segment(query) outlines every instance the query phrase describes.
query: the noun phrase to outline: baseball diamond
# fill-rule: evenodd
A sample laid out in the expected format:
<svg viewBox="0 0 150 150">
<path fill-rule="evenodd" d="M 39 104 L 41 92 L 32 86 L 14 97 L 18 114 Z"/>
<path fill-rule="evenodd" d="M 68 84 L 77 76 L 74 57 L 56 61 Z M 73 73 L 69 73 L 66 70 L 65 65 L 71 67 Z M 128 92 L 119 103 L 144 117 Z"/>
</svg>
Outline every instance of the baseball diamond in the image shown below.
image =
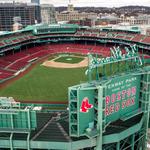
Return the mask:
<svg viewBox="0 0 150 150">
<path fill-rule="evenodd" d="M 77 150 L 125 150 L 129 149 L 134 150 L 145 150 L 149 139 L 149 130 L 150 90 L 150 37 L 135 31 L 129 30 L 89 28 L 71 24 L 62 24 L 64 25 L 45 26 L 47 25 L 31 26 L 17 32 L 11 32 L 0 36 L 0 131 L 0 149 L 30 149 Z"/>
</svg>

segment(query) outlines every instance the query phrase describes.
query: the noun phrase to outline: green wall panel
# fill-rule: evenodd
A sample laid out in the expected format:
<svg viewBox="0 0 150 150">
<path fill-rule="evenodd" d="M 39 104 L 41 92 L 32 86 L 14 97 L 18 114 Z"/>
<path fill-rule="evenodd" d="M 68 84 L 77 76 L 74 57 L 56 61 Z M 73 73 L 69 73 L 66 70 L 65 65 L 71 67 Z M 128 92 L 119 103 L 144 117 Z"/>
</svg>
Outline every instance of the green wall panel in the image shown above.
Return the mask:
<svg viewBox="0 0 150 150">
<path fill-rule="evenodd" d="M 79 99 L 78 111 L 79 109 L 78 114 L 79 130 L 79 134 L 81 135 L 85 133 L 85 130 L 89 127 L 89 123 L 92 123 L 90 124 L 94 123 L 94 110 L 93 106 L 92 108 L 87 110 L 87 112 L 81 112 L 81 108 L 83 100 L 88 98 L 88 101 L 90 105 L 91 103 L 94 107 L 94 90 L 87 90 L 83 89 L 85 90 L 79 90 L 79 95 L 78 93 L 79 98 L 78 101 Z"/>
<path fill-rule="evenodd" d="M 106 122 L 114 121 L 122 117 L 126 114 L 138 109 L 139 105 L 139 100 L 140 86 L 140 82 L 141 76 L 139 75 L 135 75 L 129 74 L 131 75 L 126 75 L 114 78 L 113 77 L 107 85 L 106 84 L 105 99 L 105 110 Z"/>
<path fill-rule="evenodd" d="M 36 128 L 37 124 L 36 123 L 36 112 L 34 111 L 29 111 L 29 113 L 28 115 L 28 111 L 18 111 L 18 113 L 14 114 L 9 113 L 5 114 L 0 114 L 0 128 L 8 128 L 13 129 L 11 128 L 20 129 L 27 129 L 31 128 L 32 129 Z M 12 121 L 11 119 L 12 117 Z"/>
</svg>

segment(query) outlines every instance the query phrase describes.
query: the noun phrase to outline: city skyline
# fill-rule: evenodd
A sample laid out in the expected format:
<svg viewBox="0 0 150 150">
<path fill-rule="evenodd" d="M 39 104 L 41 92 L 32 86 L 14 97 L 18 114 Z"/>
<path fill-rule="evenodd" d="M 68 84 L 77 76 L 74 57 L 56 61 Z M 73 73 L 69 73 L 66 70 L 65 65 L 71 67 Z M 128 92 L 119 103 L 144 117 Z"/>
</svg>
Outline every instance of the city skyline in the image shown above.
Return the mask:
<svg viewBox="0 0 150 150">
<path fill-rule="evenodd" d="M 79 6 L 77 7 L 82 6 L 80 7 L 85 6 L 93 7 L 91 6 L 98 7 L 117 7 L 124 6 L 133 5 L 146 6 L 150 6 L 150 1 L 148 0 L 142 0 L 144 1 L 136 0 L 125 1 L 123 0 L 104 0 L 106 1 L 102 0 L 93 0 L 95 1 L 91 0 L 71 0 L 71 3 L 75 5 L 73 6 Z M 55 5 L 53 6 L 63 6 L 65 5 L 66 7 L 69 2 L 69 0 L 51 0 L 50 4 L 51 3 Z M 41 3 L 46 3 L 49 1 L 45 0 L 41 0 Z"/>
<path fill-rule="evenodd" d="M 106 1 L 100 0 L 93 0 L 95 1 L 91 0 L 71 0 L 71 2 L 74 6 L 78 7 L 82 7 L 86 6 L 91 7 L 116 7 L 127 6 L 132 5 L 137 6 L 135 5 L 140 6 L 150 6 L 150 1 L 148 0 L 142 0 L 144 1 L 136 0 L 125 1 L 123 0 L 104 0 Z M 45 0 L 41 0 L 41 4 L 52 4 L 57 7 L 58 6 L 67 6 L 69 4 L 69 0 L 50 0 L 52 1 Z M 15 0 L 13 1 L 20 2 L 30 2 L 30 0 Z M 0 0 L 0 2 L 11 2 L 14 0 Z"/>
</svg>

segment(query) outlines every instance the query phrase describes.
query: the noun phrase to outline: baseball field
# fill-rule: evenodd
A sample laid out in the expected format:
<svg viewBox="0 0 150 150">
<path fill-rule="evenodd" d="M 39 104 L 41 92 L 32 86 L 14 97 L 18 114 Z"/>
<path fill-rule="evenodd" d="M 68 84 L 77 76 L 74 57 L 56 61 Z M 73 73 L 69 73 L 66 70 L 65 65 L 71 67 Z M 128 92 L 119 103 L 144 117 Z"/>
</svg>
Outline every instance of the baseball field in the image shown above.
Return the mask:
<svg viewBox="0 0 150 150">
<path fill-rule="evenodd" d="M 68 87 L 71 86 L 82 83 L 87 81 L 88 76 L 85 75 L 85 70 L 86 72 L 87 67 L 73 68 L 58 68 L 45 66 L 40 63 L 38 63 L 30 72 L 26 74 L 21 78 L 17 80 L 16 80 L 4 88 L 3 87 L 0 91 L 0 96 L 11 97 L 19 101 L 34 102 L 67 102 L 68 100 Z M 56 63 L 60 63 L 62 60 L 62 64 L 63 63 L 70 60 L 70 64 L 79 63 L 81 62 L 79 61 L 83 61 L 83 58 L 66 56 L 62 57 L 59 56 L 59 59 L 56 59 Z M 111 66 L 113 71 L 113 72 L 117 72 L 116 65 L 119 65 L 118 64 Z M 106 71 L 109 75 L 110 66 L 106 66 Z"/>
<path fill-rule="evenodd" d="M 68 98 L 67 99 L 68 91 L 68 87 L 79 83 L 88 79 L 85 75 L 85 73 L 86 67 L 80 68 L 58 68 L 48 67 L 44 66 L 39 63 L 28 73 L 21 78 L 12 83 L 6 87 L 1 89 L 0 92 L 0 96 L 13 97 L 17 100 L 22 101 L 27 101 L 31 102 L 34 101 L 38 101 L 42 102 L 44 101 L 49 102 L 53 102 L 57 101 L 62 102 L 66 102 Z M 70 63 L 80 62 L 80 61 L 84 59 L 80 58 L 71 57 L 67 57 L 70 58 Z M 65 59 L 66 58 L 61 57 L 63 63 Z"/>
</svg>

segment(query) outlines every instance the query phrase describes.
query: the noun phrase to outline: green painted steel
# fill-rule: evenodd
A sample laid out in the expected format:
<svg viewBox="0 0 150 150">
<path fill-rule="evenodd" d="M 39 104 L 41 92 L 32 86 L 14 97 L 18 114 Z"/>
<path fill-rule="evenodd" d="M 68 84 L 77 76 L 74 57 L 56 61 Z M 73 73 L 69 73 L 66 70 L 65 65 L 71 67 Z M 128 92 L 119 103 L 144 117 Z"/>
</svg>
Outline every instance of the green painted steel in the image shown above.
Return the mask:
<svg viewBox="0 0 150 150">
<path fill-rule="evenodd" d="M 92 147 L 96 145 L 96 140 L 94 139 L 88 139 L 84 140 L 80 140 L 71 142 L 57 142 L 43 141 L 45 142 L 41 141 L 30 141 L 30 149 L 45 149 L 49 150 L 47 149 L 60 150 L 74 150 L 81 149 L 87 147 Z M 26 141 L 20 140 L 14 140 L 13 143 L 13 149 L 27 149 L 27 146 Z M 0 147 L 1 149 L 1 147 L 5 148 L 9 148 L 9 140 L 1 140 Z"/>
<path fill-rule="evenodd" d="M 57 33 L 57 34 L 60 33 L 75 33 L 79 27 L 78 25 L 72 24 L 55 24 L 57 25 L 53 25 L 47 26 L 49 25 L 36 26 L 36 24 L 33 28 L 35 29 L 33 29 L 33 33 L 36 35 L 44 34 Z"/>
<path fill-rule="evenodd" d="M 78 135 L 81 135 L 85 133 L 85 129 L 90 128 L 90 124 L 91 124 L 91 128 L 95 127 L 94 126 L 94 109 L 87 110 L 87 112 L 83 113 L 79 113 L 81 112 L 80 108 L 81 110 L 82 101 L 83 103 L 84 99 L 89 99 L 89 103 L 92 105 L 94 105 L 94 90 L 89 90 L 87 89 L 86 91 L 85 87 L 83 92 L 82 88 L 81 88 L 77 91 L 79 91 L 78 96 L 79 96 L 78 101 L 79 99 L 78 106 L 78 111 L 77 109 L 78 115 L 78 119 L 79 117 L 78 124 L 79 122 L 78 130 L 79 128 L 78 132 L 79 131 Z"/>
<path fill-rule="evenodd" d="M 36 111 L 33 110 L 31 106 L 26 107 L 22 108 L 21 107 L 19 102 L 15 102 L 13 98 L 9 97 L 11 98 L 4 97 L 0 97 L 0 132 L 7 132 L 15 130 L 18 132 L 22 130 L 24 131 L 31 130 L 35 129 L 37 127 L 36 118 Z"/>
<path fill-rule="evenodd" d="M 98 108 L 96 112 L 97 120 L 97 129 L 99 132 L 99 136 L 97 137 L 97 141 L 96 150 L 102 149 L 103 141 L 103 133 L 105 129 L 104 127 L 105 125 L 105 119 L 104 112 L 105 108 L 104 104 L 106 103 L 103 103 L 105 95 L 104 90 L 106 89 L 102 86 L 99 86 L 98 89 L 97 97 L 96 102 L 98 106 Z"/>
<path fill-rule="evenodd" d="M 46 103 L 45 104 L 41 103 L 21 103 L 21 107 L 26 107 L 32 105 L 32 107 L 41 107 L 41 110 L 39 111 L 57 111 L 57 110 L 61 111 L 61 110 L 63 111 L 67 110 L 67 106 L 69 105 L 64 103 L 60 104 L 62 103 L 54 104 L 48 103 L 50 104 Z"/>
<path fill-rule="evenodd" d="M 130 140 L 130 144 L 127 146 L 135 150 L 136 144 L 134 143 L 138 143 L 138 147 L 143 150 L 147 147 L 143 146 L 146 145 L 148 138 L 146 135 L 148 127 L 149 117 L 149 112 L 150 90 L 150 78 L 149 73 L 150 67 L 146 67 L 142 69 L 141 68 L 133 70 L 127 73 L 122 73 L 113 77 L 106 78 L 108 79 L 92 81 L 71 87 L 69 89 L 69 99 L 70 113 L 69 111 L 70 121 L 70 136 L 74 136 L 78 137 L 84 135 L 90 138 L 97 137 L 96 150 L 100 150 L 103 149 L 103 144 L 116 143 L 116 149 L 119 149 L 119 147 L 126 145 L 119 142 L 127 138 L 131 139 Z M 138 123 L 128 128 L 121 132 L 112 134 L 105 135 L 104 133 L 109 129 L 110 124 L 121 119 L 123 123 L 142 114 L 142 112 L 144 113 Z M 84 98 L 88 98 L 89 103 L 94 106 L 86 112 L 82 111 L 81 110 Z M 135 134 L 139 134 L 139 140 L 135 139 Z M 75 118 L 75 126 L 72 126 L 74 122 L 71 119 Z M 141 145 L 141 144 L 144 139 L 145 143 Z M 74 115 L 76 116 L 72 118 L 72 114 Z M 82 130 L 79 130 L 81 126 Z M 132 138 L 129 137 L 132 135 Z M 92 121 L 94 122 L 92 125 Z"/>
<path fill-rule="evenodd" d="M 110 48 L 111 52 L 111 56 L 110 57 L 102 58 L 98 58 L 96 54 L 96 57 L 92 56 L 89 52 L 88 57 L 88 68 L 85 73 L 88 74 L 89 78 L 89 82 L 93 80 L 92 77 L 92 73 L 95 68 L 96 72 L 96 80 L 99 80 L 99 69 L 97 68 L 101 67 L 102 69 L 102 74 L 105 78 L 106 77 L 108 76 L 106 72 L 106 65 L 109 65 L 109 72 L 111 72 L 111 76 L 113 75 L 112 72 L 112 64 L 117 64 L 117 74 L 119 74 L 121 72 L 122 68 L 120 67 L 120 63 L 125 63 L 125 68 L 123 72 L 126 72 L 131 70 L 134 69 L 132 68 L 137 69 L 143 66 L 143 61 L 144 63 L 143 56 L 141 60 L 141 57 L 138 52 L 138 48 L 137 45 L 133 45 L 129 47 L 131 48 L 125 47 L 124 50 L 125 48 L 125 52 L 124 52 L 119 48 L 121 47 L 116 47 Z"/>
<path fill-rule="evenodd" d="M 80 140 L 69 142 L 59 142 L 43 141 L 45 142 L 38 140 L 40 141 L 33 141 L 31 140 L 29 141 L 30 149 L 51 149 L 68 150 L 74 150 L 89 147 L 97 146 L 97 145 L 99 138 L 89 138 L 91 139 Z M 103 136 L 101 140 L 102 140 L 102 144 L 111 143 L 115 142 L 116 143 L 117 143 L 122 140 L 130 136 L 134 136 L 136 132 L 137 134 L 141 128 L 143 122 L 141 120 L 140 123 L 128 129 L 127 130 L 117 134 L 118 133 L 107 136 Z M 12 145 L 13 149 L 17 148 L 27 149 L 27 142 L 23 140 L 15 140 L 15 138 L 12 142 Z M 2 139 L 0 143 L 0 148 L 9 148 L 10 144 L 9 139 Z M 133 143 L 135 142 L 135 139 L 132 139 Z M 100 150 L 100 148 L 96 148 L 99 150 Z"/>
<path fill-rule="evenodd" d="M 139 110 L 139 100 L 141 75 L 136 75 L 132 73 L 128 74 L 124 74 L 120 76 L 112 77 L 108 78 L 107 80 L 88 83 L 74 87 L 74 86 L 69 89 L 70 93 L 70 108 L 71 118 L 75 115 L 76 121 L 76 125 L 74 125 L 74 121 L 71 125 L 70 130 L 75 130 L 76 127 L 76 136 L 79 136 L 86 133 L 86 129 L 88 128 L 88 125 L 93 123 L 93 129 L 94 127 L 94 123 L 95 119 L 99 120 L 99 125 L 102 121 L 106 124 L 114 121 L 129 115 L 134 111 L 134 115 L 137 109 L 138 113 Z M 84 113 L 80 111 L 82 103 L 85 97 L 89 99 L 89 103 L 96 107 L 94 107 L 87 112 L 84 112 Z M 72 95 L 72 93 L 76 93 L 76 95 L 73 99 Z M 104 90 L 102 92 L 97 88 L 100 87 Z M 97 114 L 102 119 L 97 118 Z M 96 110 L 97 108 L 98 112 Z M 102 115 L 99 114 L 102 113 Z M 101 104 L 100 106 L 98 105 Z M 74 113 L 77 112 L 76 114 Z M 100 116 L 105 116 L 103 117 Z"/>
<path fill-rule="evenodd" d="M 150 139 L 149 140 L 148 134 L 149 130 L 148 132 L 149 124 L 150 120 L 149 119 L 150 115 L 149 117 L 150 105 L 150 66 L 149 66 L 145 68 L 145 70 L 147 73 L 143 75 L 143 77 L 141 81 L 141 97 L 142 109 L 144 113 L 144 130 L 146 134 L 144 138 L 145 138 L 144 141 L 145 144 L 144 147 L 146 150 L 146 146 Z"/>
<path fill-rule="evenodd" d="M 95 106 L 94 102 L 95 96 L 95 89 L 97 88 L 93 87 L 91 88 L 87 86 L 87 88 L 80 86 L 82 87 L 73 88 L 69 88 L 69 97 L 70 101 L 69 101 L 70 119 L 70 135 L 72 136 L 76 136 L 78 137 L 84 135 L 90 131 L 92 129 L 94 129 L 95 125 L 95 111 L 93 106 Z M 92 108 L 84 112 L 82 112 L 82 108 L 83 110 L 84 111 L 84 108 L 82 106 L 87 99 L 90 105 L 92 105 Z M 95 136 L 93 135 L 98 133 L 97 132 L 93 132 L 95 133 L 91 135 Z"/>
<path fill-rule="evenodd" d="M 115 143 L 120 141 L 130 136 L 130 135 L 134 135 L 134 134 L 142 129 L 142 128 L 144 117 L 143 117 L 138 124 L 135 125 L 130 128 L 127 129 L 122 132 L 118 133 L 111 134 L 109 135 L 103 136 L 103 144 L 109 144 L 110 142 Z"/>
<path fill-rule="evenodd" d="M 141 76 L 140 75 L 136 75 L 128 74 L 129 75 L 124 75 L 119 77 L 113 78 L 108 81 L 110 81 L 106 86 L 106 93 L 105 102 L 106 106 L 105 110 L 106 122 L 111 122 L 123 117 L 124 116 L 129 113 L 133 111 L 138 110 L 139 106 L 140 85 Z"/>
<path fill-rule="evenodd" d="M 1 114 L 0 115 L 0 130 L 5 129 L 5 130 L 8 129 L 8 130 L 11 129 L 35 129 L 36 127 L 36 114 L 33 110 L 33 113 L 31 110 L 29 113 L 29 117 L 28 115 L 28 111 L 19 111 L 21 112 L 14 110 L 12 113 L 11 111 L 9 115 L 7 111 L 7 114 L 3 114 L 5 112 L 0 112 L 1 113 L 3 113 Z M 31 121 L 29 120 L 27 119 L 31 119 Z"/>
<path fill-rule="evenodd" d="M 150 64 L 150 59 L 145 59 L 144 61 L 145 63 Z"/>
</svg>

